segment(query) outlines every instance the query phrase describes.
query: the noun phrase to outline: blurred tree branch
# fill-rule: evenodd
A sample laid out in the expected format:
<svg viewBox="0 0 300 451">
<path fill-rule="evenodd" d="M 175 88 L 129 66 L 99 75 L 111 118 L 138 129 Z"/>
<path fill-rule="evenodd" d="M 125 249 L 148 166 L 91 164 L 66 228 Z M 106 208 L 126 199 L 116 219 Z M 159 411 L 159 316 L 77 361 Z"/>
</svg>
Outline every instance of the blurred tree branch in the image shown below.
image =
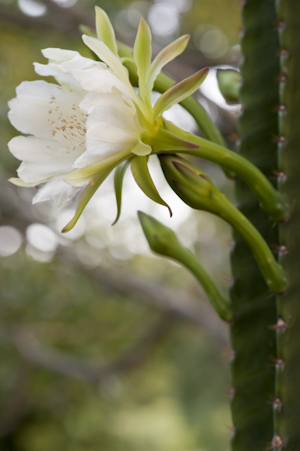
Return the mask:
<svg viewBox="0 0 300 451">
<path fill-rule="evenodd" d="M 154 346 L 164 338 L 177 317 L 173 314 L 163 313 L 159 321 L 155 323 L 133 347 L 116 360 L 109 363 L 101 364 L 90 363 L 73 355 L 46 347 L 41 345 L 36 337 L 28 328 L 23 327 L 6 327 L 0 324 L 0 337 L 2 344 L 6 345 L 13 346 L 26 361 L 37 366 L 42 367 L 53 372 L 94 383 L 99 383 L 116 374 L 130 371 L 145 360 Z"/>
</svg>

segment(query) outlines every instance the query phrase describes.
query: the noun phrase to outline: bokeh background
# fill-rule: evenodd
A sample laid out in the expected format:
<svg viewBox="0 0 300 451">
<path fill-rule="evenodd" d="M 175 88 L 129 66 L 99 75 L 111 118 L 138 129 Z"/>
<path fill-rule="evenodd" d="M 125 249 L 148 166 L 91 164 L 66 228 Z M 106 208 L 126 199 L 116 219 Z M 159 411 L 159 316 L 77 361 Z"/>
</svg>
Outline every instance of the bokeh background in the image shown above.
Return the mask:
<svg viewBox="0 0 300 451">
<path fill-rule="evenodd" d="M 233 149 L 237 139 L 236 127 L 239 105 L 227 105 L 220 94 L 215 77 L 217 67 L 238 66 L 240 58 L 239 47 L 240 20 L 238 0 L 158 0 L 152 1 L 104 0 L 96 3 L 92 0 L 0 0 L 0 148 L 0 451 L 228 451 L 231 423 L 229 407 L 230 388 L 229 369 L 230 352 L 228 331 L 211 308 L 201 288 L 189 273 L 175 264 L 151 254 L 135 214 L 138 209 L 154 216 L 175 230 L 182 241 L 195 253 L 213 275 L 225 295 L 231 284 L 229 257 L 232 241 L 230 227 L 207 212 L 194 212 L 177 198 L 164 181 L 156 157 L 151 157 L 151 172 L 163 198 L 171 205 L 174 215 L 170 221 L 166 209 L 153 203 L 139 190 L 128 170 L 125 178 L 122 215 L 118 224 L 111 228 L 116 212 L 112 178 L 108 179 L 97 192 L 73 231 L 66 235 L 59 233 L 74 213 L 75 202 L 59 210 L 49 202 L 31 206 L 34 189 L 22 189 L 8 184 L 7 179 L 14 175 L 19 163 L 8 153 L 7 142 L 17 134 L 7 119 L 8 100 L 15 96 L 15 88 L 21 81 L 38 79 L 31 64 L 35 61 L 46 63 L 40 52 L 41 48 L 56 47 L 78 50 L 85 56 L 91 56 L 80 39 L 79 24 L 94 27 L 94 5 L 98 4 L 107 11 L 115 27 L 118 39 L 132 46 L 140 18 L 144 15 L 152 28 L 154 54 L 181 34 L 189 33 L 191 37 L 187 51 L 167 68 L 167 73 L 178 81 L 207 65 L 211 67 L 209 76 L 196 96 L 220 129 L 229 147 Z M 200 160 L 195 161 L 232 200 L 233 185 L 216 166 Z M 178 105 L 165 114 L 183 128 L 199 133 L 192 118 Z"/>
</svg>

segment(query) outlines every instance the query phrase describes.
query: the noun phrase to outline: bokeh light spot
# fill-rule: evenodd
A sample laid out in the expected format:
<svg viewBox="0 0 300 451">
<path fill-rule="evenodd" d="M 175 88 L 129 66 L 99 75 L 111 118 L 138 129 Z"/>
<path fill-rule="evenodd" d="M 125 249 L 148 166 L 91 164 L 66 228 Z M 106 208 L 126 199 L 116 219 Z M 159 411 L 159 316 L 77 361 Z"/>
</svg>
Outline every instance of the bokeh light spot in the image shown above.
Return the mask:
<svg viewBox="0 0 300 451">
<path fill-rule="evenodd" d="M 20 247 L 22 243 L 22 236 L 20 232 L 18 230 L 13 227 L 9 226 L 1 226 L 0 229 L 0 255 L 5 257 L 8 256 L 13 255 Z"/>
</svg>

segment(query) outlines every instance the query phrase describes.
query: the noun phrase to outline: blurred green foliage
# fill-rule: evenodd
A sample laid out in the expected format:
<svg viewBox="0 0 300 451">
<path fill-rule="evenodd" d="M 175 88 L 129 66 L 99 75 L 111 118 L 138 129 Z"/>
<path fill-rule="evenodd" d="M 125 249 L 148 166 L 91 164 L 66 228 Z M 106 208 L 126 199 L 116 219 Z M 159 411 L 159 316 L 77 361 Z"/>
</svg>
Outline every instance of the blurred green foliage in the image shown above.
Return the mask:
<svg viewBox="0 0 300 451">
<path fill-rule="evenodd" d="M 7 337 L 7 331 L 27 330 L 34 336 L 42 347 L 71 355 L 79 359 L 100 364 L 115 361 L 139 343 L 145 332 L 160 320 L 161 313 L 152 307 L 102 287 L 84 271 L 68 267 L 57 258 L 43 264 L 27 255 L 25 245 L 15 254 L 0 260 L 1 299 L 0 304 L 0 353 L 1 357 L 0 378 L 0 451 L 97 451 L 225 451 L 229 449 L 229 434 L 226 427 L 231 425 L 226 388 L 229 378 L 227 361 L 218 347 L 202 330 L 179 319 L 174 320 L 163 338 L 128 371 L 112 373 L 98 383 L 92 383 L 54 372 L 30 361 L 21 355 L 12 337 Z M 8 25 L 2 27 L 0 33 L 0 97 L 0 164 L 2 173 L 12 175 L 19 164 L 7 150 L 7 143 L 16 133 L 7 120 L 7 101 L 15 95 L 15 88 L 21 81 L 38 79 L 31 64 L 35 61 L 46 62 L 39 51 L 43 48 L 58 47 L 79 50 L 84 56 L 89 55 L 79 37 L 70 37 L 56 31 L 28 29 Z M 208 24 L 218 28 L 226 35 L 230 46 L 236 44 L 239 25 L 239 14 L 236 0 L 194 0 L 192 7 L 181 15 L 181 33 L 191 32 L 202 24 Z M 157 281 L 176 287 L 187 286 L 191 279 L 177 267 L 168 265 L 165 260 L 149 260 L 137 255 L 127 267 L 145 275 L 155 275 Z M 129 1 L 104 0 L 98 4 L 115 17 L 118 10 L 129 5 Z M 80 6 L 93 15 L 93 4 L 81 1 Z M 208 266 L 214 268 L 216 262 L 212 259 Z M 208 258 L 208 251 L 203 250 L 203 257 Z"/>
<path fill-rule="evenodd" d="M 52 372 L 34 365 L 22 358 L 9 338 L 2 338 L 0 381 L 1 385 L 1 426 L 14 429 L 1 438 L 1 451 L 46 451 L 61 449 L 76 451 L 104 449 L 117 451 L 122 450 L 171 451 L 202 449 L 214 451 L 225 450 L 228 442 L 226 426 L 230 425 L 229 410 L 225 389 L 229 379 L 226 360 L 208 337 L 193 326 L 175 320 L 167 335 L 129 371 L 109 375 L 99 383 L 92 384 Z M 1 304 L 1 325 L 18 330 L 26 328 L 37 337 L 42 346 L 65 352 L 84 360 L 104 363 L 116 360 L 138 342 L 145 331 L 159 318 L 160 314 L 149 306 L 117 295 L 101 287 L 87 275 L 65 266 L 58 260 L 42 264 L 27 257 L 23 249 L 2 261 L 0 279 L 2 295 Z"/>
</svg>

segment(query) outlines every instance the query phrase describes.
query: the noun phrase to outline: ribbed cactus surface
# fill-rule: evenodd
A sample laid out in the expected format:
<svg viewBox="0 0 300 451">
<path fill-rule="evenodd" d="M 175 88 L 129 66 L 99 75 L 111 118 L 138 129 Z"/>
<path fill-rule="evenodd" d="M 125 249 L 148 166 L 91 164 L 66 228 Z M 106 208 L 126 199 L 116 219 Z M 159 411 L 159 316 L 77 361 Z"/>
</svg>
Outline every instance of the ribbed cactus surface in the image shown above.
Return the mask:
<svg viewBox="0 0 300 451">
<path fill-rule="evenodd" d="M 285 294 L 278 297 L 278 320 L 276 329 L 277 339 L 277 347 L 276 386 L 274 402 L 275 422 L 273 445 L 277 444 L 277 450 L 296 451 L 300 450 L 300 305 L 300 195 L 300 63 L 300 0 L 282 0 L 277 3 L 278 20 L 277 25 L 280 42 L 278 57 L 280 61 L 280 101 L 278 110 L 279 118 L 279 129 L 278 150 L 280 166 L 279 177 L 279 187 L 286 196 L 291 206 L 290 220 L 280 226 L 281 249 L 281 259 L 286 271 L 289 281 L 289 288 Z"/>
<path fill-rule="evenodd" d="M 276 357 L 275 333 L 269 326 L 276 323 L 276 302 L 262 277 L 252 253 L 242 239 L 236 235 L 236 244 L 231 257 L 233 274 L 235 281 L 231 290 L 231 297 L 235 321 L 231 327 L 231 338 L 233 350 L 232 369 L 232 414 L 234 426 L 232 441 L 232 451 L 263 451 L 271 444 L 273 436 L 273 414 L 272 399 L 274 395 L 275 375 L 275 366 L 271 359 Z M 242 13 L 244 30 L 241 45 L 244 58 L 241 67 L 243 82 L 240 93 L 243 109 L 239 122 L 240 143 L 238 151 L 263 171 L 269 179 L 276 183 L 275 173 L 277 169 L 277 149 L 276 138 L 278 134 L 277 107 L 279 103 L 278 77 L 280 72 L 278 54 L 279 42 L 276 27 L 276 17 L 275 2 L 268 0 L 246 0 L 243 6 Z M 260 209 L 257 201 L 243 182 L 236 180 L 236 196 L 239 208 L 264 237 L 271 247 L 278 242 L 278 231 L 264 212 Z"/>
</svg>

